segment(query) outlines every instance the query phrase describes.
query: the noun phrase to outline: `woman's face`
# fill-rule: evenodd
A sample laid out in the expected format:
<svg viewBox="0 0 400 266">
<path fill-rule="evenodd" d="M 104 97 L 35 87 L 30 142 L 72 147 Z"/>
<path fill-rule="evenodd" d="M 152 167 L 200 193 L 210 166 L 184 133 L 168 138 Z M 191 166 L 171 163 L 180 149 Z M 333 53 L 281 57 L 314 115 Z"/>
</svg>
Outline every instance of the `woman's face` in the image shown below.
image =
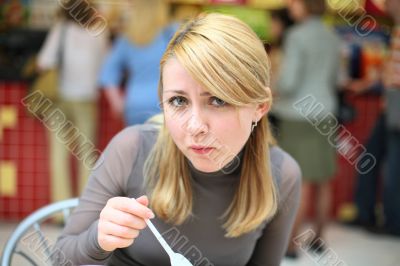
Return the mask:
<svg viewBox="0 0 400 266">
<path fill-rule="evenodd" d="M 204 172 L 213 172 L 219 170 L 229 163 L 241 150 L 250 136 L 252 122 L 260 119 L 266 112 L 268 108 L 268 104 L 258 105 L 250 105 L 243 107 L 234 107 L 217 98 L 209 93 L 196 82 L 182 66 L 176 58 L 171 58 L 165 64 L 163 70 L 163 106 L 166 126 L 173 140 L 177 146 L 190 161 L 197 170 Z"/>
<path fill-rule="evenodd" d="M 307 16 L 307 12 L 304 3 L 301 1 L 303 0 L 290 0 L 288 6 L 289 12 L 292 19 L 298 22 L 303 21 Z"/>
<path fill-rule="evenodd" d="M 283 37 L 282 36 L 284 32 L 284 26 L 282 20 L 276 17 L 275 17 L 271 19 L 271 36 L 275 42 L 276 41 Z"/>
</svg>

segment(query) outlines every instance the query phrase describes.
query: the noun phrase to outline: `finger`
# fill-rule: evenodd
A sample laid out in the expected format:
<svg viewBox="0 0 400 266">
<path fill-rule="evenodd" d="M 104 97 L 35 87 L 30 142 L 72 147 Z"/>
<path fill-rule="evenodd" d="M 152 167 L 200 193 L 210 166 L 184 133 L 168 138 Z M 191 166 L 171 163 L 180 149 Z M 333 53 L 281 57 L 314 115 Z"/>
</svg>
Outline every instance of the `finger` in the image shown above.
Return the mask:
<svg viewBox="0 0 400 266">
<path fill-rule="evenodd" d="M 148 206 L 149 202 L 147 196 L 145 195 L 142 196 L 136 199 L 136 201 L 143 205 Z"/>
<path fill-rule="evenodd" d="M 144 229 L 146 226 L 146 224 L 143 218 L 139 217 L 123 211 L 117 209 L 113 209 L 111 208 L 106 210 L 100 214 L 102 219 L 109 221 L 122 226 L 127 226 L 133 229 L 140 230 Z"/>
<path fill-rule="evenodd" d="M 104 221 L 103 223 L 99 223 L 99 229 L 103 234 L 116 236 L 117 237 L 129 239 L 134 239 L 138 237 L 140 232 L 139 230 L 133 229 L 131 227 L 123 226 L 120 225 L 109 221 Z"/>
<path fill-rule="evenodd" d="M 116 248 L 124 248 L 129 246 L 133 244 L 134 240 L 135 239 L 128 239 L 115 236 L 102 234 L 102 235 L 99 236 L 99 243 L 100 241 L 103 245 L 104 246 L 111 247 L 115 247 L 110 250 L 112 250 Z"/>
<path fill-rule="evenodd" d="M 149 219 L 154 218 L 154 214 L 150 209 L 138 202 L 134 199 L 132 199 L 124 197 L 115 197 L 117 198 L 112 198 L 109 203 L 111 206 L 122 211 L 130 213 L 136 216 L 138 216 L 144 219 Z"/>
</svg>

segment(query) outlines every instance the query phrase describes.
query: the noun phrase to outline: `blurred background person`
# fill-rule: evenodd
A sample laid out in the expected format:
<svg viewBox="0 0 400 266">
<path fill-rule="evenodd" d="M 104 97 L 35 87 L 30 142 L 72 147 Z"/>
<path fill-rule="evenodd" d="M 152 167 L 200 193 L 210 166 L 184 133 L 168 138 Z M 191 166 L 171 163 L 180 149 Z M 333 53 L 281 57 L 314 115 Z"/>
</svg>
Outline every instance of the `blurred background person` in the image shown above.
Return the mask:
<svg viewBox="0 0 400 266">
<path fill-rule="evenodd" d="M 108 35 L 106 30 L 97 36 L 92 35 L 84 26 L 91 20 L 92 16 L 82 16 L 78 22 L 71 11 L 67 9 L 60 9 L 61 18 L 51 29 L 39 53 L 37 62 L 38 68 L 42 71 L 57 67 L 59 74 L 57 100 L 53 104 L 62 111 L 65 116 L 65 121 L 71 121 L 73 126 L 87 139 L 76 139 L 78 148 L 86 142 L 96 143 L 98 86 L 97 79 L 99 70 L 108 48 Z M 57 131 L 50 133 L 50 155 L 51 201 L 57 201 L 77 196 L 85 186 L 90 170 L 80 159 L 78 163 L 78 189 L 72 189 L 72 173 L 70 165 L 70 158 L 72 150 L 68 149 L 68 144 L 61 141 L 57 136 Z M 78 0 L 70 0 L 64 2 L 64 6 L 75 6 L 74 10 L 87 7 L 87 5 L 79 5 Z M 94 3 L 88 2 L 92 7 Z"/>
<path fill-rule="evenodd" d="M 384 79 L 386 99 L 387 129 L 387 170 L 384 177 L 384 191 L 383 196 L 384 216 L 384 230 L 391 234 L 400 236 L 400 166 L 399 162 L 400 154 L 400 0 L 386 0 L 386 7 L 387 11 L 394 21 L 394 27 L 391 36 L 391 43 L 389 57 L 384 75 Z"/>
<path fill-rule="evenodd" d="M 271 69 L 273 73 L 278 73 L 281 65 L 283 53 L 283 42 L 289 28 L 295 24 L 289 13 L 289 10 L 286 8 L 280 8 L 282 9 L 277 9 L 270 11 L 270 25 L 269 32 L 271 39 L 271 43 L 269 47 L 268 52 L 271 62 Z M 272 84 L 276 84 L 276 80 L 271 80 Z M 273 77 L 277 77 L 277 75 L 273 75 Z"/>
<path fill-rule="evenodd" d="M 370 232 L 381 234 L 387 234 L 400 237 L 400 166 L 397 159 L 400 158 L 400 16 L 400 0 L 386 0 L 385 2 L 387 13 L 392 17 L 394 24 L 392 31 L 388 57 L 386 61 L 386 66 L 383 71 L 383 79 L 376 83 L 366 80 L 350 87 L 351 90 L 357 93 L 363 93 L 382 88 L 385 96 L 385 103 L 381 114 L 377 120 L 366 144 L 366 150 L 373 155 L 376 161 L 374 168 L 367 172 L 358 175 L 355 190 L 355 203 L 357 210 L 356 218 L 348 223 L 349 224 L 362 226 Z M 383 218 L 377 211 L 377 203 L 379 199 L 380 192 L 378 188 L 380 183 L 383 183 L 382 199 L 383 207 Z M 384 176 L 382 182 L 380 180 L 380 176 Z"/>
<path fill-rule="evenodd" d="M 169 22 L 169 7 L 166 1 L 162 0 L 132 0 L 128 16 L 129 20 L 124 27 L 123 33 L 119 36 L 115 40 L 111 51 L 102 67 L 100 78 L 100 82 L 105 92 L 106 98 L 111 108 L 111 111 L 114 118 L 123 118 L 126 126 L 145 122 L 147 119 L 160 112 L 157 93 L 159 69 L 159 63 L 162 55 L 174 33 L 177 28 L 177 24 Z M 126 88 L 125 92 L 119 88 L 126 73 Z"/>
<path fill-rule="evenodd" d="M 294 23 L 293 19 L 290 16 L 289 12 L 287 8 L 282 8 L 270 11 L 270 25 L 269 32 L 271 39 L 271 44 L 267 47 L 267 51 L 270 59 L 271 65 L 271 84 L 275 84 L 281 66 L 283 54 L 283 41 L 288 30 Z M 271 124 L 272 131 L 275 136 L 279 133 L 279 118 L 274 112 L 274 106 L 268 116 Z M 274 88 L 271 89 L 274 96 L 276 94 Z"/>
<path fill-rule="evenodd" d="M 284 55 L 278 80 L 276 84 L 276 89 L 278 94 L 275 112 L 281 120 L 278 140 L 281 147 L 287 151 L 298 161 L 303 173 L 302 201 L 287 253 L 288 257 L 296 258 L 297 254 L 293 238 L 300 234 L 299 230 L 310 203 L 309 199 L 312 187 L 316 189 L 316 216 L 316 222 L 315 238 L 311 247 L 318 252 L 323 251 L 324 248 L 320 240 L 322 236 L 324 226 L 328 219 L 330 207 L 330 193 L 329 180 L 334 176 L 336 169 L 336 159 L 335 148 L 329 144 L 327 136 L 323 136 L 300 111 L 295 109 L 294 104 L 308 96 L 312 96 L 316 101 L 312 105 L 319 103 L 323 105 L 323 110 L 317 114 L 314 113 L 312 118 L 323 124 L 324 115 L 337 112 L 336 85 L 340 62 L 339 38 L 322 23 L 321 17 L 325 10 L 325 0 L 293 0 L 288 3 L 290 14 L 297 24 L 289 30 L 284 42 Z"/>
</svg>

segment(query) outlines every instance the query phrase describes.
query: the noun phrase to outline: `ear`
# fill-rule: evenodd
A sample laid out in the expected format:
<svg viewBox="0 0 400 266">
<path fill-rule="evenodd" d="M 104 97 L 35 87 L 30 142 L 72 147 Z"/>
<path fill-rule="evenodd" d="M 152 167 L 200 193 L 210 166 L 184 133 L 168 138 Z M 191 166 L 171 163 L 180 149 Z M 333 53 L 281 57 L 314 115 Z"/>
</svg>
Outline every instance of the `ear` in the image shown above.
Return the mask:
<svg viewBox="0 0 400 266">
<path fill-rule="evenodd" d="M 271 106 L 271 102 L 272 96 L 271 91 L 269 87 L 266 87 L 267 92 L 268 90 L 269 100 L 267 102 L 261 103 L 257 105 L 256 112 L 255 116 L 256 114 L 257 121 L 261 119 L 265 114 L 269 112 Z"/>
</svg>

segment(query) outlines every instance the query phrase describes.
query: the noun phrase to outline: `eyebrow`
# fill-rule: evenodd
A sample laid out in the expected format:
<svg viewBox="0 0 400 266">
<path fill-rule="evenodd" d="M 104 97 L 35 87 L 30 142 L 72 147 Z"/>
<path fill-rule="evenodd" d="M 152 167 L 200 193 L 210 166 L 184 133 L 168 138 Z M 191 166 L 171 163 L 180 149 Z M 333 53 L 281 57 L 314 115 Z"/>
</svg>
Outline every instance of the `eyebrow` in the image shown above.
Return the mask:
<svg viewBox="0 0 400 266">
<path fill-rule="evenodd" d="M 163 92 L 178 93 L 176 94 L 188 95 L 185 91 L 181 90 L 166 90 Z M 199 95 L 202 96 L 210 96 L 212 95 L 208 92 L 203 92 Z"/>
</svg>

